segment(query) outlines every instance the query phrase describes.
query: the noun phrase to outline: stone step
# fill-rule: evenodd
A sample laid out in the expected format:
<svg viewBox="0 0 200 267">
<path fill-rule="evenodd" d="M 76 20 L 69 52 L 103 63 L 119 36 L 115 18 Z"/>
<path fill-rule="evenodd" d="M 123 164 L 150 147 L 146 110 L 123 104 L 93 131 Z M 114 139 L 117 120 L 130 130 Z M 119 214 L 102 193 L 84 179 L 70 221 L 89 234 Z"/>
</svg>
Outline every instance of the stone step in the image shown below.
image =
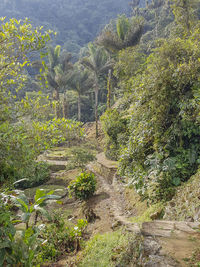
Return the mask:
<svg viewBox="0 0 200 267">
<path fill-rule="evenodd" d="M 66 161 L 59 160 L 55 160 L 43 159 L 42 161 L 47 163 L 48 164 L 51 171 L 53 172 L 57 172 L 63 170 L 67 169 L 66 168 L 66 166 L 68 162 Z"/>
<path fill-rule="evenodd" d="M 191 257 L 193 253 L 196 249 L 200 247 L 200 231 L 199 233 L 200 226 L 200 222 L 192 222 L 170 221 L 165 221 L 155 220 L 155 221 L 143 223 L 141 229 L 141 234 L 143 235 L 144 241 L 143 243 L 145 256 L 149 259 L 146 262 L 145 267 L 166 266 L 183 266 L 181 267 L 188 266 L 184 259 Z"/>
<path fill-rule="evenodd" d="M 175 236 L 178 238 L 184 238 L 186 233 L 187 234 L 191 235 L 193 234 L 197 234 L 197 230 L 200 229 L 200 223 L 196 222 L 191 222 L 171 221 L 166 221 L 156 220 L 152 222 L 146 222 L 142 224 L 142 228 L 141 231 L 144 236 L 149 236 L 168 237 Z"/>
<path fill-rule="evenodd" d="M 105 180 L 109 183 L 107 184 L 112 184 L 113 182 L 114 177 L 116 173 L 118 165 L 116 161 L 113 161 L 106 158 L 104 153 L 101 153 L 96 155 L 96 162 L 94 163 L 92 163 L 92 168 L 94 171 L 96 173 L 100 175 L 105 178 Z"/>
</svg>

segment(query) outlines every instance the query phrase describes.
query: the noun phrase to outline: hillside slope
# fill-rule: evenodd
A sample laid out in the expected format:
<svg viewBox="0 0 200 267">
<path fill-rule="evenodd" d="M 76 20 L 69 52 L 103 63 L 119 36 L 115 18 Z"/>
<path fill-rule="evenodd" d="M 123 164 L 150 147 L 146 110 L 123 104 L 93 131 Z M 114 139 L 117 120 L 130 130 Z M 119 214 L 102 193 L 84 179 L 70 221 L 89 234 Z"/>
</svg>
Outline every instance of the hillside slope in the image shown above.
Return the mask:
<svg viewBox="0 0 200 267">
<path fill-rule="evenodd" d="M 70 51 L 77 52 L 83 46 L 94 39 L 98 33 L 110 20 L 116 18 L 117 14 L 131 13 L 131 9 L 129 5 L 130 0 L 104 0 L 100 1 L 96 0 L 72 0 L 74 1 L 66 0 L 10 0 L 12 1 L 2 0 L 0 4 L 0 16 L 6 16 L 9 18 L 13 17 L 20 19 L 27 17 L 36 25 L 44 25 L 45 28 L 50 28 L 58 33 L 54 43 L 64 46 Z"/>
</svg>

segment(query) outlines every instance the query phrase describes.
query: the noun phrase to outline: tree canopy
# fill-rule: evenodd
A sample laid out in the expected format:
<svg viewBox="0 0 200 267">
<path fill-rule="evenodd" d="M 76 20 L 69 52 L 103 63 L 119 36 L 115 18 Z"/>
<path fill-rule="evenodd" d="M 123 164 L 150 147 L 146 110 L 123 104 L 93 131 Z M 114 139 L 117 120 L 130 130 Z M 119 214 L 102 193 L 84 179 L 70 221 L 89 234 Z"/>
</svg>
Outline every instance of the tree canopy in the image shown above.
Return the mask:
<svg viewBox="0 0 200 267">
<path fill-rule="evenodd" d="M 73 52 L 76 57 L 81 47 L 92 41 L 100 31 L 109 21 L 111 19 L 116 17 L 118 13 L 124 14 L 129 14 L 129 0 L 104 0 L 100 1 L 96 0 L 64 0 L 66 1 L 60 0 L 16 0 L 6 1 L 2 0 L 0 4 L 0 16 L 6 16 L 9 18 L 15 17 L 17 19 L 23 19 L 28 17 L 34 25 L 44 25 L 45 29 L 51 29 L 58 33 L 57 34 L 53 41 L 54 45 L 62 45 L 62 47 L 70 52 Z"/>
</svg>

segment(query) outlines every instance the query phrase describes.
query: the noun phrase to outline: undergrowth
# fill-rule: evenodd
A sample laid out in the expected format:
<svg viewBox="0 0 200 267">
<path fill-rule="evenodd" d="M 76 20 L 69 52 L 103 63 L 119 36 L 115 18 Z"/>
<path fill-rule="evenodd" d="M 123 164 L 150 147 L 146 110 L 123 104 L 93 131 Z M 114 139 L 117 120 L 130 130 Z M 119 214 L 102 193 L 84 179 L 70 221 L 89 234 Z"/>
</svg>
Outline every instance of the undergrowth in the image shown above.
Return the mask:
<svg viewBox="0 0 200 267">
<path fill-rule="evenodd" d="M 97 267 L 112 267 L 116 266 L 120 267 L 129 266 L 138 266 L 139 259 L 141 250 L 141 245 L 142 241 L 140 237 L 136 237 L 136 236 L 125 233 L 121 230 L 118 231 L 106 233 L 102 235 L 98 234 L 94 236 L 91 240 L 87 242 L 84 250 L 80 260 L 79 259 L 78 267 L 90 267 L 88 266 Z"/>
<path fill-rule="evenodd" d="M 115 252 L 117 248 L 121 251 L 127 246 L 128 242 L 127 236 L 122 234 L 121 231 L 115 231 L 117 232 L 113 232 L 107 233 L 103 235 L 98 234 L 93 237 L 89 242 L 87 242 L 86 246 L 83 252 L 83 258 L 79 264 L 78 263 L 78 267 L 86 267 L 90 266 L 97 267 L 102 267 L 115 266 L 112 260 L 116 252 Z"/>
<path fill-rule="evenodd" d="M 160 219 L 162 218 L 164 214 L 163 210 L 164 208 L 164 204 L 162 203 L 157 203 L 153 205 L 152 205 L 144 211 L 141 215 L 131 218 L 131 222 L 136 223 L 141 223 L 151 221 L 155 219 Z"/>
</svg>

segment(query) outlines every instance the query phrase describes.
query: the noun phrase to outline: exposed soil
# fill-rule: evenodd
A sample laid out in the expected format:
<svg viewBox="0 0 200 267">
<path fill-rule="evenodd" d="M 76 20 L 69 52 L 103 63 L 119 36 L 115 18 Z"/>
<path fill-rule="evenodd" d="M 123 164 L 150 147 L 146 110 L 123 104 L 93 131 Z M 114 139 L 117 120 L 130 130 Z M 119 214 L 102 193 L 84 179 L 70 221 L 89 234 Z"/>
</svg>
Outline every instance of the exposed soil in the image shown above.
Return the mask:
<svg viewBox="0 0 200 267">
<path fill-rule="evenodd" d="M 100 122 L 98 124 L 98 137 L 96 140 L 96 126 L 95 122 L 89 122 L 85 123 L 83 127 L 84 129 L 88 140 L 93 140 L 94 142 L 98 142 L 99 147 L 97 148 L 101 150 L 102 150 L 103 146 L 103 142 L 104 136 L 102 128 Z"/>
</svg>

